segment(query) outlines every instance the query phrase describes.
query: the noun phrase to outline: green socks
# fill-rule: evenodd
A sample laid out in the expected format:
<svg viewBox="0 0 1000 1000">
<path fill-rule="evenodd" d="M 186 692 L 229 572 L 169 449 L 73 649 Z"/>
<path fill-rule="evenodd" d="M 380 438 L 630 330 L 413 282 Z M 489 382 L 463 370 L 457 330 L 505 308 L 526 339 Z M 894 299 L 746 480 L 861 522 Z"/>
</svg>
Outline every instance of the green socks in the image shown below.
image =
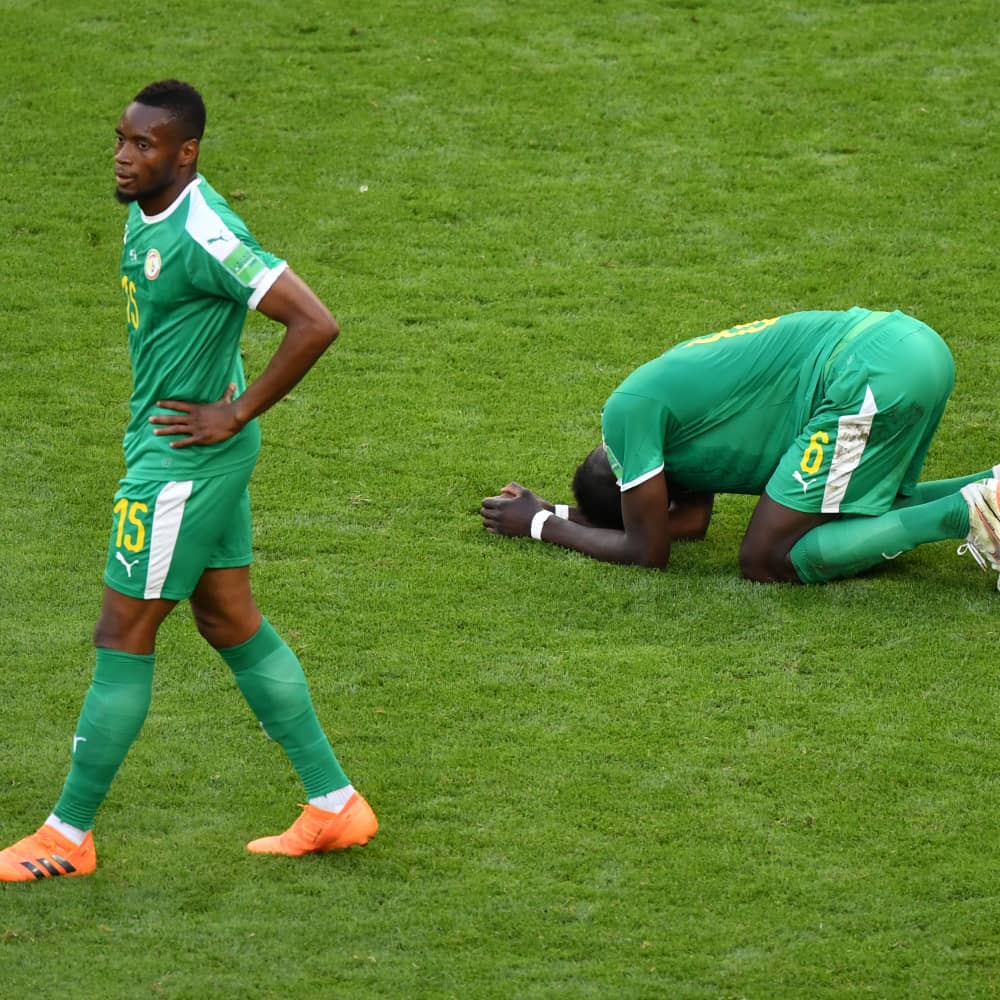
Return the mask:
<svg viewBox="0 0 1000 1000">
<path fill-rule="evenodd" d="M 935 480 L 918 483 L 912 495 L 906 498 L 898 498 L 893 505 L 893 510 L 920 505 L 956 493 L 964 486 L 987 478 L 996 477 L 997 467 L 971 475 L 944 480 Z"/>
<path fill-rule="evenodd" d="M 315 714 L 304 674 L 296 656 L 265 619 L 260 628 L 251 638 L 239 645 L 220 649 L 219 653 L 231 668 L 239 688 L 268 735 L 282 746 L 303 783 L 308 797 L 315 798 L 350 784 L 336 758 Z"/>
<path fill-rule="evenodd" d="M 91 828 L 97 810 L 104 798 L 118 769 L 143 725 L 151 701 L 154 656 L 131 654 L 98 647 L 92 684 L 85 698 L 73 742 L 71 766 L 60 797 L 52 812 L 61 820 L 84 831 Z"/>
<path fill-rule="evenodd" d="M 154 655 L 136 655 L 98 647 L 92 684 L 85 698 L 74 738 L 70 770 L 53 814 L 64 823 L 83 831 L 92 829 L 96 813 L 130 747 L 141 730 L 151 701 Z M 238 686 L 270 737 L 282 746 L 302 780 L 309 798 L 319 797 L 349 785 L 314 712 L 304 673 L 295 655 L 265 620 L 255 635 L 242 644 L 219 651 L 233 671 Z"/>
<path fill-rule="evenodd" d="M 852 516 L 823 524 L 809 531 L 791 549 L 790 558 L 800 580 L 804 583 L 814 584 L 854 575 L 910 550 L 920 544 L 951 538 L 964 538 L 969 530 L 968 507 L 962 493 L 954 492 L 949 495 L 915 506 L 898 507 L 882 515 L 870 517 Z"/>
</svg>

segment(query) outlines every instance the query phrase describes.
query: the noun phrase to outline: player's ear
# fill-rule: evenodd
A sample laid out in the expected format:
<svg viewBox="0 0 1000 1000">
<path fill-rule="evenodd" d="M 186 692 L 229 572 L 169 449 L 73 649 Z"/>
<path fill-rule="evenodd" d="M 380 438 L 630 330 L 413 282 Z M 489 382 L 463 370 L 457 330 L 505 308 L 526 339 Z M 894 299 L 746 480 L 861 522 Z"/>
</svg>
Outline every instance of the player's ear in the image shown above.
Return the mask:
<svg viewBox="0 0 1000 1000">
<path fill-rule="evenodd" d="M 200 141 L 196 138 L 191 138 L 182 143 L 180 148 L 178 161 L 181 166 L 188 166 L 194 164 L 197 160 L 200 145 Z"/>
</svg>

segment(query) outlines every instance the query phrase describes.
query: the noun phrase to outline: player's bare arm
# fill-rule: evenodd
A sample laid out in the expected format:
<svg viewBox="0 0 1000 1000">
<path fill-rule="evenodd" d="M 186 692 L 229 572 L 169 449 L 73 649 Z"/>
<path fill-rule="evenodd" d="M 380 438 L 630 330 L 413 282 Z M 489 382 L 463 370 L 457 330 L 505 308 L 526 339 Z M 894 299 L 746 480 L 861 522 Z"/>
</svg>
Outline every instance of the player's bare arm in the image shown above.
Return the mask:
<svg viewBox="0 0 1000 1000">
<path fill-rule="evenodd" d="M 672 537 L 666 479 L 660 474 L 621 495 L 624 530 L 595 527 L 584 521 L 549 517 L 541 527 L 541 540 L 583 553 L 601 561 L 646 566 L 652 568 L 663 568 L 668 564 Z M 530 533 L 532 520 L 538 512 L 551 509 L 552 505 L 513 482 L 498 496 L 484 499 L 480 511 L 486 530 L 492 533 L 511 536 L 524 536 Z"/>
<path fill-rule="evenodd" d="M 287 394 L 304 376 L 339 334 L 339 327 L 330 312 L 307 284 L 289 269 L 285 269 L 258 304 L 258 311 L 286 327 L 286 334 L 264 371 L 235 401 L 235 385 L 230 384 L 220 401 L 200 404 L 177 400 L 158 400 L 156 406 L 178 412 L 151 416 L 149 422 L 158 425 L 152 432 L 157 435 L 185 435 L 170 445 L 175 448 L 211 444 L 228 439 L 240 431 L 245 424 L 268 409 Z"/>
<path fill-rule="evenodd" d="M 678 494 L 668 487 L 670 498 L 669 508 L 671 536 L 673 541 L 696 541 L 704 539 L 712 516 L 714 504 L 714 493 L 695 492 Z"/>
</svg>

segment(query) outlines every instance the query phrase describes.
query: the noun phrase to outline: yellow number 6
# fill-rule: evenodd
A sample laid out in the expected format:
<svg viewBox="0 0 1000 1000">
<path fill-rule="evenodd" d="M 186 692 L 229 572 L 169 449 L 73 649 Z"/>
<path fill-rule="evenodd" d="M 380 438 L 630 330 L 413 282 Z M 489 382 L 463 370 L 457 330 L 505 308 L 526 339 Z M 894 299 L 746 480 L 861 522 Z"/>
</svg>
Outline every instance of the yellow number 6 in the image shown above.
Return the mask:
<svg viewBox="0 0 1000 1000">
<path fill-rule="evenodd" d="M 823 445 L 829 444 L 829 435 L 823 431 L 818 431 L 811 436 L 809 445 L 805 450 L 801 460 L 800 467 L 802 472 L 811 475 L 817 473 L 822 464 L 824 455 Z"/>
</svg>

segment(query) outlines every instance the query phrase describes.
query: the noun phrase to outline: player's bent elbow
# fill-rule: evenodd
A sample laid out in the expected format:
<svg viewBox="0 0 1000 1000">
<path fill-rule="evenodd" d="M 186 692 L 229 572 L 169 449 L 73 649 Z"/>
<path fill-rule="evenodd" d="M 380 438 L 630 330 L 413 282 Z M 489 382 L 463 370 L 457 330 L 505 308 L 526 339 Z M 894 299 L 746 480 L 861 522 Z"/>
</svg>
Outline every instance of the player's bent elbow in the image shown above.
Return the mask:
<svg viewBox="0 0 1000 1000">
<path fill-rule="evenodd" d="M 340 331 L 339 325 L 333 315 L 326 311 L 324 316 L 319 324 L 319 328 L 317 332 L 319 338 L 324 342 L 324 346 L 328 347 L 336 340 L 339 335 Z"/>
<path fill-rule="evenodd" d="M 324 308 L 320 310 L 314 310 L 297 318 L 288 328 L 289 335 L 293 336 L 299 347 L 314 359 L 323 354 L 336 339 L 339 334 L 339 327 L 333 316 Z"/>
</svg>

